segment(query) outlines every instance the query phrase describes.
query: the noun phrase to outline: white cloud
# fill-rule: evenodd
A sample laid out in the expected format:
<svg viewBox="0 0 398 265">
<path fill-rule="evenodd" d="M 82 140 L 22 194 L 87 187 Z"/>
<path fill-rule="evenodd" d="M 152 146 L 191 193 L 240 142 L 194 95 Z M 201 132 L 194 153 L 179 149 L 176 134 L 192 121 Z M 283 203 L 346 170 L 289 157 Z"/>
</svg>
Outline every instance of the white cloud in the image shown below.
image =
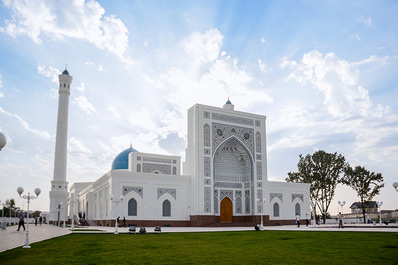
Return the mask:
<svg viewBox="0 0 398 265">
<path fill-rule="evenodd" d="M 87 98 L 88 97 L 82 96 L 80 96 L 74 99 L 74 103 L 76 103 L 82 110 L 86 112 L 87 115 L 91 115 L 97 113 L 97 112 L 94 106 Z"/>
<path fill-rule="evenodd" d="M 266 73 L 266 63 L 262 62 L 262 61 L 260 58 L 258 61 L 258 65 L 261 71 L 261 72 Z"/>
<path fill-rule="evenodd" d="M 261 43 L 265 43 L 265 38 L 263 36 L 261 39 Z"/>
<path fill-rule="evenodd" d="M 41 44 L 45 36 L 55 41 L 64 39 L 66 37 L 71 38 L 84 39 L 92 43 L 97 47 L 101 49 L 105 49 L 119 57 L 124 63 L 132 64 L 132 60 L 124 55 L 128 46 L 128 30 L 121 20 L 112 15 L 104 17 L 105 11 L 98 2 L 91 0 L 92 1 L 77 0 L 58 2 L 60 1 L 40 0 L 33 1 L 25 0 L 7 0 L 3 1 L 5 6 L 13 11 L 13 15 L 11 20 L 5 20 L 6 26 L 0 29 L 16 39 L 20 35 L 26 35 L 32 39 L 36 44 Z"/>
<path fill-rule="evenodd" d="M 103 66 L 100 64 L 96 65 L 94 62 L 88 61 L 84 63 L 86 64 L 84 65 L 92 66 L 96 68 L 99 72 L 103 71 Z"/>
<path fill-rule="evenodd" d="M 361 40 L 360 36 L 357 34 L 352 34 L 351 36 L 356 39 L 359 40 Z"/>
<path fill-rule="evenodd" d="M 78 90 L 77 91 L 82 93 L 85 92 L 85 86 L 84 82 L 81 82 L 79 86 L 72 86 L 72 89 Z"/>
<path fill-rule="evenodd" d="M 371 17 L 365 18 L 361 17 L 357 17 L 357 21 L 363 23 L 368 26 L 371 27 L 373 26 L 372 22 L 372 18 Z"/>
<path fill-rule="evenodd" d="M 30 127 L 29 124 L 18 115 L 17 114 L 13 114 L 4 110 L 1 106 L 0 108 L 0 115 L 4 117 L 6 117 L 12 119 L 15 124 L 15 122 L 24 129 L 23 130 L 28 132 L 45 140 L 49 140 L 51 137 L 51 136 L 47 131 L 43 130 L 35 129 Z M 7 124 L 5 121 L 3 124 Z"/>
<path fill-rule="evenodd" d="M 288 61 L 284 60 L 281 65 L 282 69 L 289 65 L 293 70 L 287 79 L 294 79 L 302 85 L 311 84 L 324 94 L 324 103 L 327 107 L 330 114 L 337 116 L 366 115 L 370 107 L 370 101 L 368 91 L 358 84 L 358 71 L 355 63 L 350 63 L 337 57 L 334 53 L 329 53 L 324 56 L 316 50 L 303 55 L 300 63 L 293 61 Z"/>
<path fill-rule="evenodd" d="M 113 117 L 120 118 L 121 116 L 121 115 L 118 111 L 116 107 L 117 106 L 111 105 L 108 106 L 104 109 L 109 112 Z"/>
<path fill-rule="evenodd" d="M 368 91 L 360 82 L 360 71 L 364 66 L 381 67 L 390 58 L 379 58 L 375 56 L 356 62 L 350 62 L 339 58 L 333 53 L 323 55 L 316 50 L 303 55 L 301 61 L 293 61 L 285 58 L 281 64 L 281 69 L 288 69 L 288 80 L 293 80 L 302 86 L 297 88 L 303 96 L 292 103 L 294 106 L 277 110 L 272 122 L 270 133 L 279 133 L 280 137 L 269 147 L 271 151 L 281 148 L 299 147 L 303 149 L 305 147 L 322 146 L 342 150 L 348 156 L 354 159 L 365 157 L 370 161 L 385 161 L 394 157 L 398 159 L 397 145 L 394 141 L 398 132 L 398 115 L 394 114 L 388 106 L 376 105 L 372 104 Z M 316 95 L 311 90 L 315 88 L 320 93 Z M 320 105 L 317 100 L 320 95 L 323 101 Z M 301 139 L 301 135 L 305 135 L 305 139 Z"/>
<path fill-rule="evenodd" d="M 0 89 L 4 88 L 3 87 L 2 75 L 0 73 Z M 0 98 L 3 98 L 4 97 L 4 93 L 0 92 Z"/>
<path fill-rule="evenodd" d="M 38 73 L 46 77 L 50 78 L 52 82 L 57 84 L 59 83 L 58 76 L 58 75 L 62 73 L 58 70 L 58 69 L 51 66 L 49 67 L 47 67 L 43 65 L 39 64 L 37 67 Z"/>
<path fill-rule="evenodd" d="M 181 44 L 185 51 L 186 55 L 198 63 L 202 63 L 211 62 L 217 59 L 218 55 L 219 55 L 223 37 L 220 32 L 216 29 L 211 29 L 203 34 L 198 32 L 194 33 L 182 41 Z"/>
<path fill-rule="evenodd" d="M 80 141 L 74 137 L 71 137 L 68 141 L 68 152 L 76 154 L 81 154 L 92 155 L 92 151 L 88 148 Z"/>
</svg>

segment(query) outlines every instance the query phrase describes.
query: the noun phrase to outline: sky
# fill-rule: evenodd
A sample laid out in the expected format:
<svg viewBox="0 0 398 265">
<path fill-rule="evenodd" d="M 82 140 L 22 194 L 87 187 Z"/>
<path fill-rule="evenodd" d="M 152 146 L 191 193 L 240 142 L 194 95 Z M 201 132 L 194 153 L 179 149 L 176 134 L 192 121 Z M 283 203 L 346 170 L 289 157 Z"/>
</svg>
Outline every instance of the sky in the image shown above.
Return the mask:
<svg viewBox="0 0 398 265">
<path fill-rule="evenodd" d="M 363 1 L 321 1 L 317 0 L 277 1 L 218 1 L 214 0 L 190 1 L 175 0 L 151 1 L 15 0 L 1 0 L 0 5 L 0 131 L 7 136 L 7 144 L 0 153 L 0 201 L 14 197 L 18 206 L 27 207 L 15 190 L 20 186 L 30 193 L 39 186 L 43 193 L 31 203 L 31 209 L 48 211 L 50 183 L 53 177 L 56 124 L 58 105 L 58 76 L 66 67 L 73 78 L 69 105 L 68 156 L 68 183 L 94 181 L 110 170 L 114 157 L 131 145 L 140 152 L 179 155 L 185 160 L 185 149 L 187 145 L 187 110 L 196 103 L 220 107 L 230 98 L 236 110 L 267 115 L 268 180 L 284 181 L 288 172 L 295 172 L 300 154 L 307 155 L 319 150 L 343 155 L 352 166 L 363 166 L 370 171 L 383 174 L 385 186 L 374 200 L 383 201 L 382 209 L 398 209 L 398 194 L 391 185 L 398 180 L 398 18 L 398 2 L 393 0 Z M 337 201 L 347 201 L 344 211 L 359 198 L 351 188 L 339 185 L 328 212 L 334 214 L 339 210 Z"/>
</svg>

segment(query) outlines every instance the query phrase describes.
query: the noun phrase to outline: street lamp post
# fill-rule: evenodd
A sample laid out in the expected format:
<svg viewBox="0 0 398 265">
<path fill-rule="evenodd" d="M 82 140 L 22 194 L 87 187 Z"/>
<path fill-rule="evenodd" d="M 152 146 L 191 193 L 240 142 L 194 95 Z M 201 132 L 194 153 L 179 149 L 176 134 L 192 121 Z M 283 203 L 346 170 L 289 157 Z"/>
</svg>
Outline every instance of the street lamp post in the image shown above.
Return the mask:
<svg viewBox="0 0 398 265">
<path fill-rule="evenodd" d="M 392 185 L 397 192 L 398 192 L 398 182 L 394 182 Z M 396 223 L 398 223 L 398 212 L 396 215 Z"/>
<path fill-rule="evenodd" d="M 123 195 L 120 195 L 119 199 L 115 199 L 113 194 L 111 194 L 110 196 L 109 194 L 109 199 L 113 202 L 115 203 L 115 230 L 114 234 L 118 234 L 118 226 L 117 217 L 118 219 L 117 210 L 117 205 L 123 201 L 124 197 Z"/>
<path fill-rule="evenodd" d="M 346 203 L 346 201 L 341 201 L 343 202 L 339 201 L 338 202 L 338 203 L 341 207 L 341 212 L 343 216 L 343 208 Z"/>
<path fill-rule="evenodd" d="M 10 227 L 11 226 L 12 220 L 12 211 L 14 208 L 10 206 L 10 210 L 9 223 Z"/>
<path fill-rule="evenodd" d="M 64 228 L 66 227 L 65 222 L 66 224 L 66 216 L 65 211 L 61 211 L 65 214 L 63 214 L 64 216 L 63 220 L 64 218 L 63 222 L 64 221 L 63 229 Z M 66 208 L 62 207 L 61 207 L 62 210 Z"/>
<path fill-rule="evenodd" d="M 6 142 L 6 138 L 4 134 L 0 132 L 0 152 L 4 146 L 5 146 L 7 141 Z"/>
<path fill-rule="evenodd" d="M 16 219 L 17 221 L 17 216 L 20 216 L 18 214 L 19 212 L 17 208 L 15 208 L 14 215 L 14 224 L 16 225 L 17 224 Z"/>
<path fill-rule="evenodd" d="M 264 205 L 266 202 L 266 198 L 265 198 L 262 200 L 258 198 L 257 201 L 258 205 L 259 204 L 261 203 L 262 207 L 261 216 L 261 225 L 260 230 L 261 230 L 265 229 L 263 227 L 263 217 L 264 209 Z"/>
<path fill-rule="evenodd" d="M 23 194 L 24 190 L 22 187 L 18 187 L 17 190 L 18 193 L 21 198 L 26 199 L 27 199 L 28 206 L 27 209 L 27 227 L 26 231 L 25 244 L 23 247 L 24 248 L 31 248 L 29 244 L 29 208 L 30 200 L 37 199 L 39 195 L 41 192 L 42 191 L 38 188 L 35 189 L 34 192 L 36 195 L 36 197 L 32 195 L 31 197 L 30 192 L 28 192 L 28 195 L 23 195 L 22 197 L 22 192 Z"/>
<path fill-rule="evenodd" d="M 75 195 L 73 192 L 73 199 L 70 197 L 68 197 L 68 202 L 69 200 L 72 205 L 72 210 L 71 225 L 71 230 L 74 230 L 74 217 L 75 207 L 75 203 L 79 201 L 80 197 L 78 195 L 75 199 Z"/>
<path fill-rule="evenodd" d="M 61 227 L 61 211 L 63 208 L 63 202 L 60 202 L 54 210 L 54 212 L 57 212 L 58 219 L 57 220 L 57 226 Z"/>
<path fill-rule="evenodd" d="M 398 193 L 398 182 L 395 182 L 392 184 L 394 188 Z"/>
<path fill-rule="evenodd" d="M 375 203 L 377 203 L 379 210 L 379 223 L 381 226 L 381 209 L 380 209 L 383 203 L 382 201 L 378 201 Z"/>
<path fill-rule="evenodd" d="M 10 201 L 8 198 L 5 203 L 7 207 L 9 204 L 10 206 Z M 8 220 L 8 224 L 10 227 L 11 222 L 10 224 L 10 220 Z M 4 211 L 4 208 L 3 209 Z"/>
<path fill-rule="evenodd" d="M 4 208 L 6 204 L 7 203 L 5 203 L 0 204 L 3 205 L 2 214 L 2 220 L 1 224 L 2 230 L 5 230 L 7 228 L 5 227 L 7 226 L 3 225 L 4 221 Z M 1 199 L 0 201 L 1 203 Z"/>
</svg>

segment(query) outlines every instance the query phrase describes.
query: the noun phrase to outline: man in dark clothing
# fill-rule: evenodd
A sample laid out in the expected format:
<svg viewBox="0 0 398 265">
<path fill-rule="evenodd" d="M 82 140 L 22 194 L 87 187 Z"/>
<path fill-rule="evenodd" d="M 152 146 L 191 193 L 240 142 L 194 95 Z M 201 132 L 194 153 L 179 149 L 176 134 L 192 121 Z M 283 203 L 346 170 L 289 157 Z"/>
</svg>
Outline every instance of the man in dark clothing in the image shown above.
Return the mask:
<svg viewBox="0 0 398 265">
<path fill-rule="evenodd" d="M 123 227 L 126 227 L 126 220 L 124 216 L 123 221 Z"/>
<path fill-rule="evenodd" d="M 17 231 L 19 231 L 21 226 L 23 227 L 23 228 L 25 232 L 24 220 L 24 216 L 22 212 L 19 217 L 19 223 Z"/>
</svg>

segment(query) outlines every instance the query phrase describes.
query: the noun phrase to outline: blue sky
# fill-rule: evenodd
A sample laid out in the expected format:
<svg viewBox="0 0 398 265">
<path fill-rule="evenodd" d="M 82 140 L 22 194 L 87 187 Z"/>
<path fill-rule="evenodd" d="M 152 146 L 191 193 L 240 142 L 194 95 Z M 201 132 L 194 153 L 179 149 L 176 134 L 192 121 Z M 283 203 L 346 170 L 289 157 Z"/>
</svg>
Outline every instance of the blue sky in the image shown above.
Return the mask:
<svg viewBox="0 0 398 265">
<path fill-rule="evenodd" d="M 57 90 L 57 75 L 67 66 L 73 78 L 69 117 L 68 182 L 94 181 L 108 171 L 115 156 L 131 144 L 139 151 L 184 156 L 187 129 L 186 118 L 187 109 L 196 103 L 221 107 L 229 97 L 237 110 L 267 115 L 268 179 L 282 182 L 290 171 L 296 171 L 299 154 L 311 154 L 319 149 L 344 155 L 350 164 L 365 166 L 368 170 L 383 173 L 386 186 L 375 199 L 384 201 L 383 209 L 397 209 L 397 195 L 391 184 L 398 179 L 398 44 L 398 3 L 393 1 L 95 1 L 3 0 L 0 5 L 0 129 L 7 137 L 8 143 L 0 153 L 0 200 L 17 197 L 16 188 L 22 185 L 28 192 L 39 186 L 43 193 L 31 207 L 48 211 L 50 182 L 52 178 L 58 97 Z M 335 200 L 345 200 L 350 205 L 357 200 L 355 191 L 339 185 Z M 329 209 L 333 214 L 338 210 L 335 201 Z"/>
</svg>

